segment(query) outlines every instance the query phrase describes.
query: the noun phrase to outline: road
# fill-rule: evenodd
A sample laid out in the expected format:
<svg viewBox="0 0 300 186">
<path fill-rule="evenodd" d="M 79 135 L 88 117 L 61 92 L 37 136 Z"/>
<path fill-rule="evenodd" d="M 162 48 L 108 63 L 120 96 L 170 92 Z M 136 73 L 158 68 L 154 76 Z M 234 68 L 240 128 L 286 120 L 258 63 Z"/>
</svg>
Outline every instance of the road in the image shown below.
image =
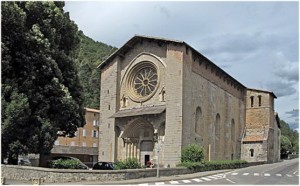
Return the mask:
<svg viewBox="0 0 300 186">
<path fill-rule="evenodd" d="M 285 160 L 281 162 L 271 164 L 267 164 L 238 169 L 223 174 L 219 174 L 202 177 L 183 180 L 172 180 L 163 182 L 143 183 L 138 184 L 139 186 L 154 185 L 163 185 L 167 184 L 168 185 L 172 184 L 189 185 L 299 185 L 299 158 L 291 160 Z"/>
</svg>

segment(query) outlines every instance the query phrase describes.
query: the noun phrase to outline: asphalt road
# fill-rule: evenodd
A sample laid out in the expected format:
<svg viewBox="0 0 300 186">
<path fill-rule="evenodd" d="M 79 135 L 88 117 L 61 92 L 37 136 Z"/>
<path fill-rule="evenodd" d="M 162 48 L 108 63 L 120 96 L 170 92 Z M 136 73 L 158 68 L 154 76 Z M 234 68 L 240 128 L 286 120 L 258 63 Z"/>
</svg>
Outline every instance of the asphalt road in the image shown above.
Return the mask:
<svg viewBox="0 0 300 186">
<path fill-rule="evenodd" d="M 85 182 L 63 183 L 58 184 L 61 185 L 135 185 L 139 186 L 156 185 L 299 185 L 299 158 L 291 160 L 285 160 L 281 162 L 270 164 L 266 164 L 233 170 L 222 170 L 203 172 L 193 173 L 195 174 L 178 175 L 169 177 L 162 177 L 158 178 L 154 177 L 135 179 L 136 180 L 130 180 L 107 182 Z M 7 184 L 12 185 L 31 185 L 31 182 L 24 182 L 12 180 L 7 180 Z M 48 185 L 53 185 L 53 183 Z"/>
<path fill-rule="evenodd" d="M 144 183 L 136 184 L 140 186 L 153 185 L 171 185 L 175 184 L 186 185 L 299 185 L 299 158 L 291 160 L 285 160 L 281 162 L 271 164 L 267 164 L 239 169 L 225 173 L 217 174 L 208 176 L 191 178 L 187 179 L 179 180 L 173 180 L 161 182 Z"/>
</svg>

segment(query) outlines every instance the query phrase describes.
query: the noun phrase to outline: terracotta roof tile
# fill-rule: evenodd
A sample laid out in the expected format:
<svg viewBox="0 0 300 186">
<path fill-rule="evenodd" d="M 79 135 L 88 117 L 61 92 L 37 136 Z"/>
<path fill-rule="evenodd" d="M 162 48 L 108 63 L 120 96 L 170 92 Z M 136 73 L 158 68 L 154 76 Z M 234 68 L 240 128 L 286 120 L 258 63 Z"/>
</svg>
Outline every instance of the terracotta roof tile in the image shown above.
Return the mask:
<svg viewBox="0 0 300 186">
<path fill-rule="evenodd" d="M 245 137 L 244 136 L 243 142 L 260 141 L 263 141 L 264 140 L 264 136 L 262 135 L 250 135 Z"/>
</svg>

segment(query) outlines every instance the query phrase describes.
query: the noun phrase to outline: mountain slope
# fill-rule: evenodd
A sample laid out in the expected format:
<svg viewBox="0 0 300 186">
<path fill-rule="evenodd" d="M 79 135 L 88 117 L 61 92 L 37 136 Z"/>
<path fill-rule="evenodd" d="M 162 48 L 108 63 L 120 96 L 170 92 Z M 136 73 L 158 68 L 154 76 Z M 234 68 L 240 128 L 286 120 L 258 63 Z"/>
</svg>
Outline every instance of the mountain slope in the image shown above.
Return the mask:
<svg viewBox="0 0 300 186">
<path fill-rule="evenodd" d="M 82 85 L 83 86 L 85 102 L 84 103 L 85 107 L 99 109 L 100 99 L 100 76 L 97 66 L 107 57 L 117 49 L 117 48 L 110 46 L 100 42 L 95 41 L 87 36 L 85 36 L 81 30 L 79 34 L 80 36 L 80 47 L 79 54 L 76 60 L 78 71 L 79 78 Z"/>
</svg>

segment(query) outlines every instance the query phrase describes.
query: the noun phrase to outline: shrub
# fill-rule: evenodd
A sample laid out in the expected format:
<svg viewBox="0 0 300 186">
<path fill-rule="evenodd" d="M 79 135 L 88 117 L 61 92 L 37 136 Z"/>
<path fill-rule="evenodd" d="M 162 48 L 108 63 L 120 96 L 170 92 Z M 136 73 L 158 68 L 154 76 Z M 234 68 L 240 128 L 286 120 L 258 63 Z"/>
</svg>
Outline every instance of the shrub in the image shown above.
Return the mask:
<svg viewBox="0 0 300 186">
<path fill-rule="evenodd" d="M 203 148 L 199 146 L 196 144 L 191 144 L 189 145 L 185 148 L 182 150 L 181 162 L 201 162 L 203 160 L 204 156 L 203 152 Z"/>
<path fill-rule="evenodd" d="M 128 158 L 123 161 L 121 160 L 116 162 L 115 165 L 116 169 L 136 169 L 141 168 L 141 166 L 138 160 L 136 159 L 138 158 Z"/>
<path fill-rule="evenodd" d="M 60 159 L 56 160 L 53 160 L 51 161 L 49 166 L 51 167 L 49 168 L 65 169 L 80 169 L 80 162 L 76 161 L 78 160 L 72 159 L 68 159 L 66 160 Z"/>
<path fill-rule="evenodd" d="M 206 171 L 216 170 L 229 169 L 233 169 L 238 168 L 245 167 L 247 163 L 247 161 L 243 160 L 221 160 L 223 161 L 219 161 L 201 162 L 203 163 L 197 162 L 184 162 L 178 165 L 179 166 L 183 166 L 193 170 L 197 172 Z"/>
</svg>

